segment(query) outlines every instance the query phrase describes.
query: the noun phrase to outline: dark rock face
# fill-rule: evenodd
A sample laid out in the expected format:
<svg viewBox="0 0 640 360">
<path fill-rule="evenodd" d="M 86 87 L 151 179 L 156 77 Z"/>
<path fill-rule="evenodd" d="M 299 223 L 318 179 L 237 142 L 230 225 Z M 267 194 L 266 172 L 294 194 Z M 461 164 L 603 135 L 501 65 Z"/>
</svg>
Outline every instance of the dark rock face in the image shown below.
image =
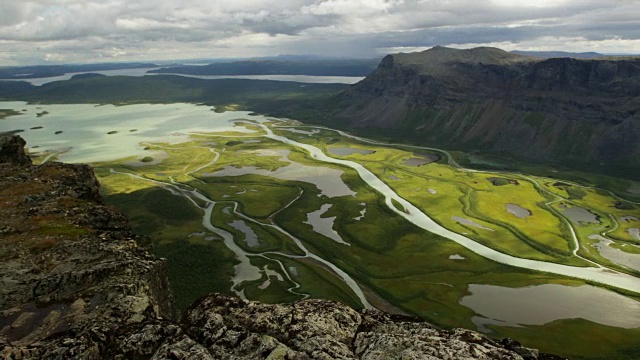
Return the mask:
<svg viewBox="0 0 640 360">
<path fill-rule="evenodd" d="M 26 143 L 21 137 L 13 135 L 13 136 L 4 135 L 0 134 L 0 163 L 9 163 L 16 164 L 20 165 L 31 164 L 31 159 L 27 156 L 25 152 L 24 147 Z"/>
<path fill-rule="evenodd" d="M 584 60 L 566 58 L 538 59 L 509 53 L 493 48 L 458 50 L 438 47 L 421 53 L 390 55 L 384 58 L 376 71 L 339 96 L 333 118 L 334 124 L 348 124 L 352 127 L 374 127 L 409 136 L 413 141 L 469 150 L 483 150 L 499 153 L 507 153 L 521 159 L 640 164 L 640 113 L 640 58 Z"/>
<path fill-rule="evenodd" d="M 205 297 L 191 307 L 180 321 L 176 320 L 174 307 L 163 260 L 158 260 L 138 245 L 140 239 L 130 231 L 126 218 L 103 205 L 96 180 L 89 166 L 53 163 L 37 166 L 12 161 L 0 163 L 0 359 L 458 359 L 551 359 L 510 340 L 499 343 L 473 331 L 461 329 L 444 331 L 413 318 L 393 316 L 374 310 L 357 311 L 338 303 L 316 300 L 310 300 L 289 304 L 270 305 L 214 294 Z"/>
</svg>

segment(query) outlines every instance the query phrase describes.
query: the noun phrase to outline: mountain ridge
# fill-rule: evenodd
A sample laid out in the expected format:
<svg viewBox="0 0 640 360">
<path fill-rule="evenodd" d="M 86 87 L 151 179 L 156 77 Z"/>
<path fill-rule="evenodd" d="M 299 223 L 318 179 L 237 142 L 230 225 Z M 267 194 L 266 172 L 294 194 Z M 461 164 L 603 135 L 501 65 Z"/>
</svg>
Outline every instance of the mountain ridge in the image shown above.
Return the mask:
<svg viewBox="0 0 640 360">
<path fill-rule="evenodd" d="M 637 57 L 637 54 L 606 54 L 595 52 L 582 52 L 550 51 L 534 51 L 512 50 L 511 53 L 533 57 L 545 59 L 552 58 L 560 58 L 558 57 L 567 58 L 586 59 L 617 58 L 624 58 Z"/>
<path fill-rule="evenodd" d="M 640 58 L 583 60 L 567 58 L 539 59 L 510 53 L 494 48 L 479 48 L 462 50 L 438 47 L 418 53 L 387 55 L 373 73 L 337 96 L 327 124 L 352 129 L 379 129 L 409 139 L 413 142 L 456 149 L 508 154 L 516 159 L 546 162 L 568 162 L 610 165 L 637 170 L 640 163 L 640 147 L 637 143 L 640 132 Z"/>
</svg>

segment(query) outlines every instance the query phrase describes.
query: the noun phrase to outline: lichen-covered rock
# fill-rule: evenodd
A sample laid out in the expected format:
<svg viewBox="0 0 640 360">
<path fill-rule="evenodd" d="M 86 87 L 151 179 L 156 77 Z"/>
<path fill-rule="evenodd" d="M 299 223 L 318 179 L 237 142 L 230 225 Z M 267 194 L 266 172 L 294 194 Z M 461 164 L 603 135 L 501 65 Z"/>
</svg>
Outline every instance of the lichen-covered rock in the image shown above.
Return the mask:
<svg viewBox="0 0 640 360">
<path fill-rule="evenodd" d="M 237 348 L 246 348 L 245 355 L 253 355 L 253 358 L 266 358 L 270 353 L 264 353 L 265 357 L 257 356 L 264 350 L 275 350 L 281 342 L 300 356 L 321 359 L 346 359 L 353 358 L 353 353 L 350 348 L 361 321 L 360 313 L 342 304 L 317 300 L 309 300 L 288 304 L 264 304 L 256 302 L 248 302 L 218 294 L 212 294 L 202 300 L 188 311 L 183 321 L 186 331 L 194 338 L 219 352 L 233 352 Z M 241 340 L 248 338 L 257 339 L 250 346 Z M 272 338 L 278 341 L 273 343 Z"/>
<path fill-rule="evenodd" d="M 518 347 L 518 351 L 509 350 L 502 344 L 474 331 L 464 329 L 444 330 L 436 328 L 415 318 L 394 316 L 375 310 L 363 310 L 359 312 L 339 303 L 316 300 L 307 300 L 289 304 L 266 304 L 234 298 L 219 294 L 211 294 L 189 309 L 183 318 L 182 325 L 189 336 L 205 346 L 216 358 L 247 359 L 295 358 L 304 359 L 478 359 L 523 359 L 522 353 L 533 359 L 538 358 L 537 350 Z M 286 357 L 276 354 L 285 352 Z"/>
</svg>

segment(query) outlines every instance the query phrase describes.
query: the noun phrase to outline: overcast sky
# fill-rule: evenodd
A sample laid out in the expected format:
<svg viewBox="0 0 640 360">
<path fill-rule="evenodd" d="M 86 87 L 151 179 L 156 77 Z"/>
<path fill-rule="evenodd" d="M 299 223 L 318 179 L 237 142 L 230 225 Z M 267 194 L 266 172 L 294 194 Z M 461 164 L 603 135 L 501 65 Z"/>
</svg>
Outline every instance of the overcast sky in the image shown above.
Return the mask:
<svg viewBox="0 0 640 360">
<path fill-rule="evenodd" d="M 0 65 L 126 61 L 242 57 L 288 54 L 315 54 L 337 56 L 375 57 L 393 52 L 422 50 L 437 45 L 465 48 L 483 45 L 495 46 L 508 50 L 560 50 L 565 51 L 640 54 L 640 0 L 338 0 L 13 0 L 0 0 Z"/>
</svg>

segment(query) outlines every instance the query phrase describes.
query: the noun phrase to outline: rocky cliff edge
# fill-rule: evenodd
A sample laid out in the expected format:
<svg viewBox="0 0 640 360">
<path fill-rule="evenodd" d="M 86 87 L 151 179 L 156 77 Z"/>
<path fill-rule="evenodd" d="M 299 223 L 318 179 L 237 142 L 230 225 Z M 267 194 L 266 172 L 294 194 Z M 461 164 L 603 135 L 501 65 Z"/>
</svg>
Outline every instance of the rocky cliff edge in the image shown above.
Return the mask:
<svg viewBox="0 0 640 360">
<path fill-rule="evenodd" d="M 164 260 L 157 259 L 140 246 L 144 241 L 131 232 L 125 217 L 105 205 L 99 194 L 99 185 L 89 166 L 52 163 L 34 166 L 24 152 L 24 140 L 18 137 L 0 136 L 0 358 L 7 359 L 524 359 L 557 359 L 523 347 L 509 339 L 497 342 L 473 331 L 462 329 L 442 330 L 413 318 L 393 316 L 376 310 L 355 310 L 335 302 L 310 300 L 287 304 L 263 304 L 216 294 L 207 295 L 191 307 L 180 320 L 176 318 L 170 287 L 165 272 Z"/>
</svg>

